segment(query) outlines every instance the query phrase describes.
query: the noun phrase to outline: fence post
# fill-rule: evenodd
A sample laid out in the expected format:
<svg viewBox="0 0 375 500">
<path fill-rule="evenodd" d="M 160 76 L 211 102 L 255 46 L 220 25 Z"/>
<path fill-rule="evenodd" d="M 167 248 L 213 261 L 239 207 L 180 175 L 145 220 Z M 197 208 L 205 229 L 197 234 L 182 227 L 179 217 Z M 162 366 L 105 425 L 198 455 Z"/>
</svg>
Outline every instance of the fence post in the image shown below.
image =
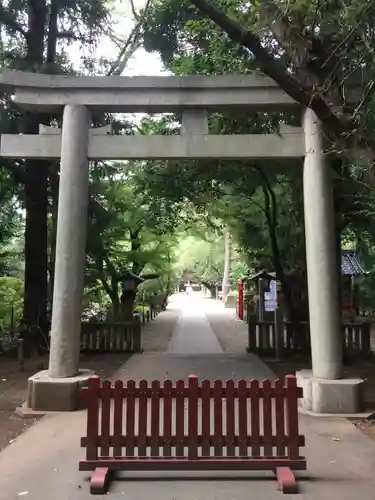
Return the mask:
<svg viewBox="0 0 375 500">
<path fill-rule="evenodd" d="M 17 343 L 17 354 L 19 366 L 20 371 L 23 372 L 24 370 L 24 339 L 20 338 Z"/>
<path fill-rule="evenodd" d="M 361 336 L 361 340 L 360 344 L 362 348 L 361 350 L 362 350 L 361 354 L 367 355 L 371 354 L 370 332 L 370 323 L 367 322 L 362 324 L 360 328 Z"/>
<path fill-rule="evenodd" d="M 286 425 L 288 440 L 288 457 L 291 459 L 299 458 L 299 445 L 298 438 L 299 434 L 298 413 L 298 392 L 297 381 L 295 375 L 286 375 L 285 379 L 286 401 Z"/>
<path fill-rule="evenodd" d="M 276 359 L 282 359 L 284 352 L 284 334 L 282 322 L 282 316 L 280 300 L 281 284 L 278 280 L 276 283 L 276 295 L 277 293 L 276 301 L 276 305 L 274 313 L 275 340 L 276 346 Z"/>
<path fill-rule="evenodd" d="M 133 340 L 133 352 L 141 352 L 141 344 L 142 346 L 141 338 L 142 330 L 141 319 L 139 315 L 135 315 L 134 318 Z"/>
<path fill-rule="evenodd" d="M 248 320 L 248 352 L 256 352 L 257 343 L 256 340 L 256 315 L 254 314 L 250 314 Z"/>
<path fill-rule="evenodd" d="M 88 387 L 83 389 L 85 393 L 87 406 L 87 435 L 86 458 L 88 460 L 97 460 L 98 456 L 98 443 L 99 421 L 99 394 L 101 386 L 100 377 L 95 375 L 88 380 Z"/>
<path fill-rule="evenodd" d="M 188 455 L 189 459 L 197 459 L 198 455 L 198 378 L 195 374 L 190 374 L 188 380 Z"/>
</svg>

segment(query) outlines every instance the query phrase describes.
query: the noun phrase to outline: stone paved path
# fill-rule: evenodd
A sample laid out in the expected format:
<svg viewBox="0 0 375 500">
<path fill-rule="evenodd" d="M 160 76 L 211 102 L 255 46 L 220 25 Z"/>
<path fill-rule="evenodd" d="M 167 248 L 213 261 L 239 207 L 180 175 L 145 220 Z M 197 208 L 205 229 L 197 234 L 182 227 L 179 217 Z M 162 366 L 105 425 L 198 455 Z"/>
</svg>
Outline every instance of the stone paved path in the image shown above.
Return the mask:
<svg viewBox="0 0 375 500">
<path fill-rule="evenodd" d="M 88 500 L 94 497 L 89 494 L 88 475 L 77 471 L 77 460 L 85 455 L 79 446 L 80 438 L 84 431 L 86 415 L 82 412 L 46 416 L 0 453 L 0 500 Z M 291 500 L 352 500 L 358 498 L 369 500 L 374 498 L 375 442 L 364 435 L 346 419 L 333 418 L 329 419 L 301 416 L 301 432 L 305 434 L 307 443 L 306 453 L 308 465 L 308 473 L 299 473 L 301 494 L 287 496 Z M 154 500 L 279 500 L 283 497 L 276 489 L 276 482 L 270 473 L 263 474 L 251 473 L 245 476 L 237 474 L 193 474 L 199 478 L 194 481 L 191 474 L 152 473 L 148 474 L 121 475 L 120 480 L 113 481 L 110 495 L 96 497 L 117 500 L 144 500 L 150 498 Z M 201 378 L 206 377 L 213 379 L 219 377 L 247 378 L 272 376 L 271 372 L 257 357 L 241 353 L 205 353 L 199 354 L 147 352 L 131 358 L 116 374 L 115 378 L 145 378 L 150 379 L 168 377 L 172 379 L 185 378 L 193 371 Z M 201 336 L 211 337 L 212 332 L 198 312 L 193 324 L 199 327 Z M 162 328 L 158 333 L 160 344 L 154 343 L 154 347 L 168 344 L 173 329 L 169 328 L 164 338 Z M 173 327 L 177 339 L 183 332 L 187 333 L 187 315 L 180 326 Z M 156 330 L 161 323 L 163 313 L 153 322 Z M 230 322 L 227 322 L 227 336 L 230 337 Z M 197 340 L 195 333 L 189 339 Z"/>
<path fill-rule="evenodd" d="M 191 297 L 182 295 L 178 301 L 180 308 L 180 316 L 172 337 L 168 347 L 168 353 L 187 354 L 200 354 L 221 353 L 222 349 L 215 334 L 210 325 L 205 312 L 205 305 L 207 301 L 199 298 Z"/>
</svg>

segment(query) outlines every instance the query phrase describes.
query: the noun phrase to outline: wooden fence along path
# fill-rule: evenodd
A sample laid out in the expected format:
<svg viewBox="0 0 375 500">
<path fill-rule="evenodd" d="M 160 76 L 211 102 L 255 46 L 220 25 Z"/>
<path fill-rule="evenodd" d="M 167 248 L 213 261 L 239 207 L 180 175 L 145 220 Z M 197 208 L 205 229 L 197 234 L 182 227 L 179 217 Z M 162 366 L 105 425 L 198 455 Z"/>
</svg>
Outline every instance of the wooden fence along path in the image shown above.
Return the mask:
<svg viewBox="0 0 375 500">
<path fill-rule="evenodd" d="M 143 380 L 138 385 L 131 379 L 124 385 L 122 381 L 116 381 L 113 386 L 108 380 L 101 383 L 99 376 L 91 378 L 88 387 L 82 390 L 87 406 L 87 425 L 86 436 L 81 439 L 81 446 L 86 448 L 86 459 L 79 462 L 79 470 L 84 471 L 93 471 L 90 493 L 101 494 L 106 493 L 112 473 L 116 471 L 140 471 L 163 470 L 171 471 L 268 470 L 275 473 L 280 487 L 284 492 L 296 492 L 297 484 L 292 471 L 306 469 L 306 459 L 300 455 L 300 447 L 305 445 L 305 437 L 299 434 L 297 402 L 302 396 L 302 389 L 297 387 L 295 375 L 286 376 L 285 385 L 279 380 L 273 383 L 269 380 L 260 381 L 206 380 L 199 383 L 197 376 L 190 376 L 187 385 L 181 379 L 174 384 L 169 380 L 148 382 Z"/>
<path fill-rule="evenodd" d="M 290 322 L 280 322 L 280 330 L 279 348 L 277 348 L 277 335 L 274 321 L 257 321 L 253 314 L 249 317 L 248 330 L 248 352 L 252 352 L 262 355 L 276 355 L 277 349 L 281 355 L 286 356 L 297 352 L 306 353 L 310 353 L 310 338 L 309 325 L 307 322 L 294 324 Z M 370 322 L 350 322 L 342 324 L 343 347 L 344 355 L 348 357 L 368 358 L 373 357 L 373 353 L 370 342 Z"/>
<path fill-rule="evenodd" d="M 142 332 L 142 325 L 144 325 L 157 316 L 160 311 L 160 305 L 155 305 L 146 310 L 143 309 L 140 314 L 134 314 L 133 321 L 125 322 L 107 322 L 94 322 L 90 321 L 81 323 L 81 352 L 96 352 L 100 353 L 115 352 L 141 352 L 142 344 L 141 340 Z"/>
<path fill-rule="evenodd" d="M 82 323 L 81 330 L 81 352 L 141 352 L 141 321 L 139 317 L 135 316 L 133 322 L 90 322 Z"/>
</svg>

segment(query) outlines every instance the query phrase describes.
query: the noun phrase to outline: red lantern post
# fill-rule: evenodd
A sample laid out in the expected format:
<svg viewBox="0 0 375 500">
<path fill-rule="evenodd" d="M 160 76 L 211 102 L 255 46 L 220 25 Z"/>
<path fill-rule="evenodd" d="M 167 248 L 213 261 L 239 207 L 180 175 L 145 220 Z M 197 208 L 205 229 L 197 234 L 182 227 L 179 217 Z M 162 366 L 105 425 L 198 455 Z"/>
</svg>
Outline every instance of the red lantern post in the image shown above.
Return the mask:
<svg viewBox="0 0 375 500">
<path fill-rule="evenodd" d="M 243 305 L 244 297 L 243 293 L 244 289 L 244 285 L 243 280 L 238 280 L 238 302 L 237 307 L 238 315 L 239 319 L 243 320 L 244 316 L 244 309 Z"/>
</svg>

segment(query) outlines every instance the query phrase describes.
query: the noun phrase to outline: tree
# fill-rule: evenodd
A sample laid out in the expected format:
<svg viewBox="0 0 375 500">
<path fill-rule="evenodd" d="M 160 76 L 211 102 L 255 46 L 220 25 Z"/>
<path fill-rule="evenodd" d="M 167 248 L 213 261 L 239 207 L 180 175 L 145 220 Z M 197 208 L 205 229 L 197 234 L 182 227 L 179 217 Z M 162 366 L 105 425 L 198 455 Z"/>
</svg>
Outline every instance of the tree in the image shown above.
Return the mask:
<svg viewBox="0 0 375 500">
<path fill-rule="evenodd" d="M 130 272 L 138 276 L 144 274 L 159 273 L 163 274 L 167 267 L 171 248 L 175 242 L 173 233 L 180 216 L 174 203 L 158 203 L 137 189 L 136 174 L 137 165 L 125 164 L 114 164 L 115 174 L 109 175 L 101 176 L 96 174 L 91 185 L 91 199 L 95 202 L 90 205 L 90 222 L 88 236 L 88 279 L 93 283 L 99 280 L 110 299 L 115 316 L 132 316 L 136 293 L 124 295 L 121 286 L 125 275 Z"/>
<path fill-rule="evenodd" d="M 56 73 L 72 70 L 66 56 L 65 45 L 74 42 L 95 45 L 103 32 L 108 15 L 107 6 L 102 2 L 58 0 L 10 0 L 0 7 L 2 60 L 6 67 L 37 72 L 47 72 Z M 48 231 L 47 220 L 49 205 L 48 179 L 50 174 L 56 176 L 56 168 L 51 169 L 48 162 L 36 160 L 28 160 L 24 162 L 9 162 L 3 164 L 14 176 L 16 182 L 22 182 L 24 189 L 24 204 L 26 212 L 25 241 L 25 281 L 24 322 L 31 327 L 38 325 L 45 333 L 48 327 L 46 314 L 47 294 Z M 48 123 L 52 117 L 41 116 L 37 114 L 23 113 L 6 104 L 5 110 L 8 116 L 2 116 L 2 130 L 10 132 L 38 133 L 39 123 Z M 4 130 L 7 124 L 11 129 Z M 9 119 L 9 113 L 14 115 Z"/>
<path fill-rule="evenodd" d="M 371 69 L 374 65 L 373 2 L 350 0 L 346 2 L 329 1 L 317 6 L 313 3 L 300 0 L 286 4 L 281 0 L 260 0 L 250 3 L 237 2 L 229 3 L 229 15 L 224 10 L 227 2 L 218 2 L 219 8 L 210 0 L 188 0 L 222 29 L 232 40 L 251 52 L 259 69 L 269 76 L 291 97 L 304 106 L 312 108 L 322 122 L 327 136 L 331 141 L 332 151 L 349 161 L 364 167 L 361 178 L 372 187 L 375 187 L 375 174 L 373 167 L 375 156 L 375 142 L 372 132 L 374 97 L 374 84 Z M 349 106 L 343 88 L 357 66 L 366 73 L 358 82 L 361 90 L 357 105 Z"/>
</svg>

